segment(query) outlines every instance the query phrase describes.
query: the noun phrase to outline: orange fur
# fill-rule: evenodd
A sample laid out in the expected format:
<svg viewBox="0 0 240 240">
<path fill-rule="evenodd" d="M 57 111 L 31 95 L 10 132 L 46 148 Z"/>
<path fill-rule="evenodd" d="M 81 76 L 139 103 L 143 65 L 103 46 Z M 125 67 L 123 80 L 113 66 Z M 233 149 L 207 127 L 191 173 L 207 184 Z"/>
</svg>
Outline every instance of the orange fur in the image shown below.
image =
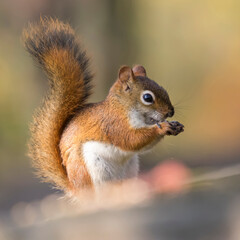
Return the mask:
<svg viewBox="0 0 240 240">
<path fill-rule="evenodd" d="M 75 183 L 77 183 L 82 186 L 77 189 L 80 189 L 84 186 L 89 186 L 92 184 L 90 180 L 89 175 L 86 171 L 84 177 L 82 173 L 74 170 L 77 165 L 84 169 L 86 168 L 81 156 L 81 149 L 83 144 L 88 141 L 97 141 L 111 144 L 125 151 L 130 151 L 137 152 L 146 146 L 163 137 L 168 129 L 166 122 L 164 128 L 161 129 L 156 126 L 149 128 L 134 129 L 129 124 L 127 113 L 123 106 L 110 97 L 103 102 L 89 105 L 84 108 L 77 114 L 64 131 L 61 139 L 60 148 L 62 155 L 63 163 L 67 170 L 69 179 L 73 186 L 77 187 Z"/>
<path fill-rule="evenodd" d="M 60 155 L 59 144 L 62 132 L 66 124 L 79 108 L 83 106 L 86 99 L 90 92 L 89 80 L 92 79 L 87 70 L 87 64 L 88 60 L 85 56 L 85 53 L 79 47 L 79 41 L 72 30 L 69 25 L 64 24 L 56 20 L 46 18 L 41 20 L 40 23 L 29 26 L 23 33 L 23 39 L 27 50 L 35 59 L 45 71 L 50 81 L 50 90 L 45 98 L 42 106 L 36 111 L 30 128 L 31 132 L 31 137 L 29 145 L 29 154 L 32 159 L 33 164 L 37 171 L 37 174 L 45 180 L 52 183 L 58 188 L 67 190 L 69 186 L 69 182 L 66 171 L 62 164 L 62 160 Z"/>
<path fill-rule="evenodd" d="M 154 123 L 144 123 L 144 127 L 134 127 L 130 122 L 129 114 L 133 108 L 145 114 L 160 113 L 162 119 L 173 115 L 174 111 L 166 91 L 146 76 L 146 71 L 142 66 L 138 65 L 132 68 L 125 66 L 120 69 L 118 79 L 112 87 L 105 101 L 92 104 L 86 104 L 87 98 L 90 94 L 90 82 L 92 78 L 87 69 L 88 61 L 85 52 L 81 50 L 78 39 L 69 25 L 61 23 L 57 20 L 45 18 L 37 24 L 29 26 L 24 32 L 23 36 L 26 48 L 47 74 L 50 82 L 50 89 L 41 108 L 36 112 L 31 129 L 31 138 L 29 146 L 29 154 L 32 158 L 38 173 L 44 180 L 52 183 L 59 188 L 74 194 L 85 188 L 93 188 L 93 182 L 87 169 L 82 150 L 83 144 L 89 141 L 94 141 L 110 144 L 126 152 L 138 152 L 160 140 L 165 135 L 176 135 L 182 131 L 183 126 L 164 122 L 160 128 L 155 124 L 161 120 Z M 149 106 L 140 101 L 140 96 L 147 89 L 155 95 L 155 101 Z"/>
</svg>

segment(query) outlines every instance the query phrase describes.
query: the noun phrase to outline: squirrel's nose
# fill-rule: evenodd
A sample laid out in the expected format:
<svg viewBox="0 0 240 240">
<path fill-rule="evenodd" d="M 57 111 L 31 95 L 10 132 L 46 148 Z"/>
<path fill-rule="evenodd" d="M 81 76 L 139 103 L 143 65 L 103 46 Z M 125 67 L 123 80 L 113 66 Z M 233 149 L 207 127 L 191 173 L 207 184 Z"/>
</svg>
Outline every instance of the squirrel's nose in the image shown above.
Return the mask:
<svg viewBox="0 0 240 240">
<path fill-rule="evenodd" d="M 168 112 L 167 117 L 172 117 L 174 114 L 175 113 L 174 108 L 170 108 L 172 109 Z"/>
</svg>

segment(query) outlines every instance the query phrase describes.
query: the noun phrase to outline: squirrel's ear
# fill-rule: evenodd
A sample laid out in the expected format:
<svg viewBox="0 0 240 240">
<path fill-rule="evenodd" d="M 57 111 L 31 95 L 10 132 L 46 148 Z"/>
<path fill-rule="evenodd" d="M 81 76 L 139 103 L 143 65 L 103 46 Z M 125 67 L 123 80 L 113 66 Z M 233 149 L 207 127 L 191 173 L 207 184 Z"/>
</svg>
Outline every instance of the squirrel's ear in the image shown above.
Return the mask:
<svg viewBox="0 0 240 240">
<path fill-rule="evenodd" d="M 134 75 L 132 69 L 130 67 L 126 66 L 122 66 L 119 71 L 119 80 L 123 81 L 121 82 L 126 82 L 130 80 L 133 80 L 134 79 Z"/>
<path fill-rule="evenodd" d="M 135 76 L 139 76 L 146 77 L 147 76 L 146 71 L 144 67 L 140 65 L 135 65 L 132 70 Z"/>
</svg>

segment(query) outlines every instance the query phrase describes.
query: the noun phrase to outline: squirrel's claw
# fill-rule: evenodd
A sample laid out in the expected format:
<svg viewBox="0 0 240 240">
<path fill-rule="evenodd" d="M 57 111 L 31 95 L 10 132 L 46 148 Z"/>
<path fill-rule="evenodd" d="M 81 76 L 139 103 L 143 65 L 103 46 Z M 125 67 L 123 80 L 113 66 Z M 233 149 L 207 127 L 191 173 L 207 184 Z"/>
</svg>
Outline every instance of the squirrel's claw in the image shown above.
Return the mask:
<svg viewBox="0 0 240 240">
<path fill-rule="evenodd" d="M 177 121 L 172 121 L 170 122 L 169 123 L 170 127 L 169 127 L 170 129 L 165 133 L 168 135 L 173 135 L 175 136 L 184 131 L 184 125 L 180 123 Z"/>
<path fill-rule="evenodd" d="M 165 122 L 157 123 L 157 125 L 165 134 L 163 135 L 173 135 L 175 136 L 184 131 L 184 125 L 178 122 L 179 121 L 174 121 L 168 122 L 170 121 L 163 121 Z"/>
</svg>

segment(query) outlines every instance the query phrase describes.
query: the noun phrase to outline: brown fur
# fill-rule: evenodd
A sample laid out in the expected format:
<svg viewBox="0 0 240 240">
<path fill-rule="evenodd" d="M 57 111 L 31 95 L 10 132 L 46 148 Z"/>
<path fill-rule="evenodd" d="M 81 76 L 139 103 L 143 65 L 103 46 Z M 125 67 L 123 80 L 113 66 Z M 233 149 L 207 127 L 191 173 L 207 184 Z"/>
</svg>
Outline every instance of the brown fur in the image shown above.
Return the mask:
<svg viewBox="0 0 240 240">
<path fill-rule="evenodd" d="M 129 124 L 128 112 L 130 107 L 134 106 L 135 100 L 139 98 L 139 92 L 144 89 L 145 84 L 137 83 L 138 80 L 133 76 L 134 85 L 137 89 L 134 89 L 133 96 L 129 97 L 124 96 L 124 91 L 125 87 L 122 78 L 129 78 L 128 74 L 120 71 L 120 76 L 112 88 L 106 100 L 100 103 L 90 104 L 81 109 L 76 115 L 65 129 L 61 140 L 60 147 L 64 164 L 67 170 L 69 179 L 71 185 L 77 187 L 75 183 L 82 184 L 78 189 L 80 189 L 84 186 L 91 185 L 88 173 L 84 171 L 85 175 L 81 172 L 76 171 L 75 167 L 77 166 L 86 169 L 81 153 L 82 145 L 88 141 L 97 141 L 111 144 L 125 151 L 130 151 L 137 152 L 145 147 L 150 145 L 162 138 L 172 129 L 168 122 L 162 123 L 162 128 L 160 128 L 155 125 L 148 128 L 133 129 Z M 157 104 L 156 108 L 163 107 L 168 111 L 168 106 L 160 101 Z M 148 84 L 147 88 L 152 88 L 156 91 L 155 85 L 151 86 L 151 80 Z"/>
<path fill-rule="evenodd" d="M 62 164 L 62 160 L 60 156 L 59 143 L 64 126 L 79 108 L 83 107 L 86 98 L 90 93 L 89 81 L 91 78 L 87 71 L 87 64 L 88 60 L 85 56 L 84 52 L 80 50 L 78 41 L 69 25 L 64 24 L 56 20 L 46 18 L 41 20 L 39 24 L 31 25 L 23 32 L 23 38 L 26 48 L 37 61 L 47 74 L 50 81 L 50 89 L 43 103 L 42 107 L 37 110 L 35 114 L 30 128 L 32 136 L 29 145 L 29 154 L 33 160 L 33 165 L 37 170 L 37 174 L 41 176 L 44 180 L 52 183 L 57 187 L 63 189 L 67 189 L 69 184 L 67 174 Z"/>
<path fill-rule="evenodd" d="M 31 129 L 31 138 L 29 146 L 29 154 L 32 158 L 39 175 L 56 186 L 68 192 L 75 193 L 82 189 L 94 187 L 84 161 L 82 151 L 82 145 L 88 141 L 97 141 L 111 144 L 125 151 L 137 152 L 155 143 L 165 135 L 171 134 L 175 135 L 182 131 L 182 126 L 171 124 L 167 122 L 162 123 L 161 129 L 155 124 L 139 128 L 132 127 L 129 120 L 129 113 L 133 107 L 144 113 L 148 111 L 157 111 L 166 117 L 173 109 L 167 93 L 164 89 L 146 76 L 146 70 L 139 64 L 132 69 L 124 65 L 119 71 L 118 79 L 112 87 L 105 101 L 93 104 L 84 104 L 90 93 L 90 84 L 91 76 L 87 70 L 88 62 L 84 52 L 80 48 L 79 42 L 70 26 L 62 23 L 57 20 L 47 19 L 42 19 L 39 24 L 31 25 L 24 32 L 24 40 L 27 50 L 37 61 L 47 74 L 50 81 L 50 89 L 41 108 L 36 112 Z M 156 99 L 149 107 L 140 102 L 140 95 L 145 89 L 153 92 Z"/>
</svg>

